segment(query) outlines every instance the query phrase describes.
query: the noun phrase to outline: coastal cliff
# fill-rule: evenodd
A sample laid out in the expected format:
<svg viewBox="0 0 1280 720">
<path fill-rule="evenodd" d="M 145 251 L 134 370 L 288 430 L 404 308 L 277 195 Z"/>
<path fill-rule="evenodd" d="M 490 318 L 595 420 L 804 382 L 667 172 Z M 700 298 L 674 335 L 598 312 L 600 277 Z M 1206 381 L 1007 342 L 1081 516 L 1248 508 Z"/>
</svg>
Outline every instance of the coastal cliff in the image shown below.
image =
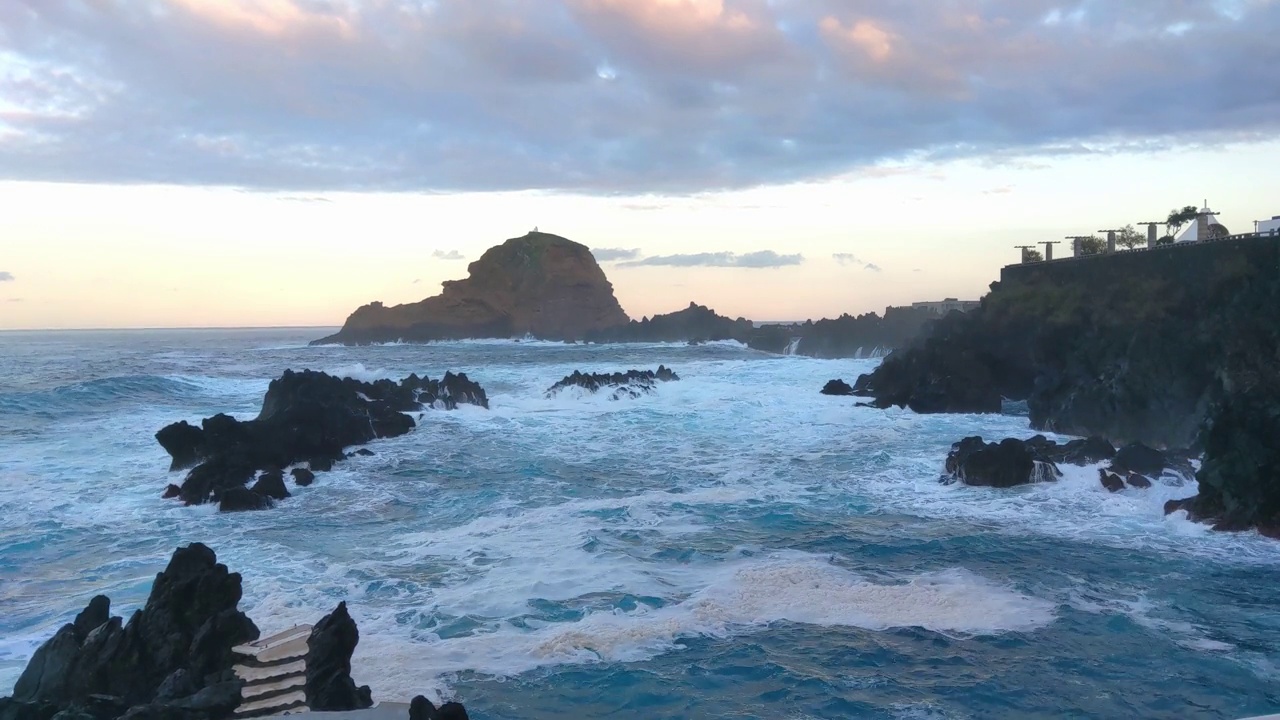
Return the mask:
<svg viewBox="0 0 1280 720">
<path fill-rule="evenodd" d="M 1033 428 L 1081 436 L 1101 435 L 1115 442 L 1139 442 L 1158 447 L 1191 448 L 1204 453 L 1198 496 L 1170 504 L 1168 511 L 1183 510 L 1226 531 L 1256 527 L 1267 534 L 1280 535 L 1280 457 L 1276 451 L 1280 414 L 1280 238 L 1247 238 L 1206 244 L 1007 268 L 979 309 L 967 314 L 954 314 L 934 324 L 909 347 L 888 357 L 874 373 L 860 377 L 854 389 L 880 407 L 901 406 L 920 412 L 1000 412 L 1003 400 L 1026 400 Z"/>
<path fill-rule="evenodd" d="M 530 334 L 543 339 L 577 340 L 594 331 L 625 324 L 629 319 L 614 296 L 612 286 L 587 247 L 553 234 L 533 232 L 491 248 L 469 266 L 469 278 L 444 282 L 442 294 L 414 303 L 389 307 L 375 301 L 352 312 L 340 332 L 312 343 L 350 345 L 400 341 L 411 342 L 474 338 L 508 338 Z"/>
</svg>

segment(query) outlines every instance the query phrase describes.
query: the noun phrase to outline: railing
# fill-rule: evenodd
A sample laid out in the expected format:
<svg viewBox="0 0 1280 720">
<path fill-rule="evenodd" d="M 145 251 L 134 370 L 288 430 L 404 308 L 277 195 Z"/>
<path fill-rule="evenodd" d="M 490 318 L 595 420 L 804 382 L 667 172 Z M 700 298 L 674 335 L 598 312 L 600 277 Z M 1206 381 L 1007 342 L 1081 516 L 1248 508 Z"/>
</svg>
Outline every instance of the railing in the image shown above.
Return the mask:
<svg viewBox="0 0 1280 720">
<path fill-rule="evenodd" d="M 1113 256 L 1127 254 L 1150 251 L 1161 251 L 1183 247 L 1196 247 L 1216 243 L 1251 239 L 1274 238 L 1280 236 L 1280 230 L 1273 229 L 1264 233 L 1245 233 L 1193 241 L 1175 242 L 1164 244 L 1158 244 L 1153 247 L 1137 247 L 1130 249 L 1118 249 L 1112 253 L 1106 251 L 1082 255 L 1077 255 L 1055 258 L 1051 260 L 1037 260 L 1011 264 L 1004 267 L 1017 267 L 1027 265 L 1039 265 Z"/>
</svg>

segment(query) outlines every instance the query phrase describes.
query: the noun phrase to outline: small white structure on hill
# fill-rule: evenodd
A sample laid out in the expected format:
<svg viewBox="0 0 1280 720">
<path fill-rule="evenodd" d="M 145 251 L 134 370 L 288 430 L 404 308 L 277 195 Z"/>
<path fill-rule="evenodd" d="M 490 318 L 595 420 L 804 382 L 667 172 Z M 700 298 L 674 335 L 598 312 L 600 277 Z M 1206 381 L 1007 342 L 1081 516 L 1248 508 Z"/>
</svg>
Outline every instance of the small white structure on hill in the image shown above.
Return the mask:
<svg viewBox="0 0 1280 720">
<path fill-rule="evenodd" d="M 1280 215 L 1276 215 L 1269 220 L 1258 221 L 1256 231 L 1263 234 L 1272 233 L 1280 234 Z"/>
<path fill-rule="evenodd" d="M 1230 236 L 1229 230 L 1219 222 L 1217 214 L 1210 210 L 1206 202 L 1195 222 L 1192 223 L 1175 238 L 1175 242 L 1193 242 L 1209 240 Z"/>
</svg>

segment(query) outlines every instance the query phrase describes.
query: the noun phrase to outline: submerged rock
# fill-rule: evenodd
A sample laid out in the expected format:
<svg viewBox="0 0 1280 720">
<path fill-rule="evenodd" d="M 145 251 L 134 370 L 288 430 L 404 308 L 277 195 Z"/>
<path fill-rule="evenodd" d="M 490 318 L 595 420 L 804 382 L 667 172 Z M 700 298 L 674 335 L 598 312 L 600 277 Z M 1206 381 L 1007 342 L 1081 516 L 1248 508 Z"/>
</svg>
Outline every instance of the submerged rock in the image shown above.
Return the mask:
<svg viewBox="0 0 1280 720">
<path fill-rule="evenodd" d="M 607 388 L 614 388 L 612 399 L 617 400 L 625 397 L 636 398 L 655 390 L 659 382 L 679 381 L 678 375 L 661 364 L 656 371 L 644 370 L 629 370 L 625 372 L 586 374 L 576 371 L 547 389 L 546 395 L 550 397 L 569 387 L 579 387 L 594 393 Z"/>
<path fill-rule="evenodd" d="M 453 410 L 461 403 L 489 406 L 484 389 L 463 374 L 448 373 L 439 381 L 412 375 L 398 383 L 388 380 L 365 382 L 312 371 L 288 371 L 270 384 L 257 419 L 241 421 L 222 413 L 205 419 L 198 429 L 184 421 L 162 428 L 155 437 L 173 457 L 173 467 L 185 467 L 197 462 L 178 489 L 177 496 L 189 505 L 215 501 L 225 510 L 262 509 L 288 496 L 280 469 L 305 460 L 313 471 L 330 469 L 335 461 L 345 459 L 344 448 L 376 439 L 404 435 L 416 425 L 408 413 L 431 405 Z M 268 471 L 250 491 L 244 487 L 260 470 Z"/>
<path fill-rule="evenodd" d="M 855 393 L 853 387 L 841 379 L 834 379 L 827 382 L 819 394 L 833 396 L 853 396 Z"/>
<path fill-rule="evenodd" d="M 300 487 L 305 487 L 311 485 L 315 479 L 315 474 L 310 470 L 306 468 L 295 468 L 290 471 L 296 485 Z"/>
<path fill-rule="evenodd" d="M 1125 483 L 1123 479 L 1115 473 L 1100 468 L 1098 471 L 1101 485 L 1109 491 L 1113 493 L 1122 491 L 1125 487 Z"/>
<path fill-rule="evenodd" d="M 347 711 L 367 708 L 373 706 L 369 686 L 357 687 L 351 676 L 351 658 L 360 638 L 356 624 L 349 614 L 345 602 L 340 602 L 333 612 L 323 617 L 313 628 L 307 641 L 305 694 L 307 706 L 314 711 Z"/>
</svg>

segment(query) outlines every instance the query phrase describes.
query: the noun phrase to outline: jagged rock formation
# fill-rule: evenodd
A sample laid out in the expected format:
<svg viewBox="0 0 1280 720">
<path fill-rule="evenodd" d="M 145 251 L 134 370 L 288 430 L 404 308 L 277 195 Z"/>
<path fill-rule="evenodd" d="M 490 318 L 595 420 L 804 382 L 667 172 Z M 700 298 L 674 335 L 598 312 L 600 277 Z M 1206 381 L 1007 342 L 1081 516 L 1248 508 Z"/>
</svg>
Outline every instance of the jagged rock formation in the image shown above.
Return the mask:
<svg viewBox="0 0 1280 720">
<path fill-rule="evenodd" d="M 232 672 L 234 646 L 256 639 L 260 631 L 237 606 L 241 598 L 241 577 L 217 562 L 215 553 L 199 543 L 176 550 L 165 570 L 158 574 L 145 607 L 123 624 L 121 618 L 109 616 L 110 601 L 104 596 L 95 597 L 84 611 L 37 650 L 15 686 L 13 698 L 0 701 L 0 716 L 48 717 L 57 712 L 97 718 L 132 717 L 226 718 L 239 704 L 241 683 Z"/>
<path fill-rule="evenodd" d="M 730 340 L 737 340 L 745 343 L 755 331 L 754 324 L 745 318 L 734 319 L 719 315 L 707 307 L 691 302 L 687 308 L 671 313 L 658 315 L 589 333 L 585 339 L 594 342 L 700 342 Z"/>
<path fill-rule="evenodd" d="M 344 601 L 315 625 L 307 641 L 305 693 L 308 708 L 314 711 L 347 711 L 368 708 L 373 704 L 369 686 L 357 686 L 351 676 L 351 659 L 359 640 L 358 627 L 350 616 Z"/>
<path fill-rule="evenodd" d="M 333 462 L 345 459 L 344 448 L 372 440 L 403 435 L 415 427 L 415 421 L 407 413 L 430 405 L 453 409 L 460 403 L 489 407 L 485 390 L 462 374 L 448 373 L 439 381 L 412 375 L 398 383 L 386 379 L 370 383 L 311 371 L 288 371 L 270 383 L 258 418 L 242 422 L 222 413 L 204 420 L 199 428 L 182 421 L 163 428 L 155 436 L 172 458 L 171 471 L 194 466 L 176 492 L 171 484 L 164 496 L 174 496 L 191 505 L 214 501 L 225 511 L 265 509 L 290 495 L 283 482 L 283 470 L 296 463 L 309 462 L 311 471 L 331 469 Z M 299 487 L 314 481 L 313 473 L 294 470 L 293 475 Z M 263 471 L 252 488 L 245 487 L 258 471 Z"/>
<path fill-rule="evenodd" d="M 614 388 L 611 399 L 616 400 L 626 397 L 637 398 L 644 394 L 653 392 L 659 382 L 679 381 L 678 375 L 661 364 L 656 371 L 629 370 L 625 372 L 584 374 L 577 370 L 548 389 L 545 394 L 550 397 L 569 387 L 579 387 L 594 393 L 606 388 Z"/>
<path fill-rule="evenodd" d="M 1038 434 L 1026 440 L 1009 438 L 997 443 L 985 443 L 981 437 L 968 437 L 954 444 L 946 460 L 944 483 L 959 482 L 969 485 L 1004 488 L 1037 482 L 1053 481 L 1062 475 L 1058 466 L 1065 464 L 1084 466 L 1110 461 L 1108 469 L 1099 469 L 1100 480 L 1104 487 L 1116 493 L 1127 485 L 1137 488 L 1149 488 L 1153 480 L 1167 474 L 1186 480 L 1191 477 L 1192 467 L 1183 455 L 1172 453 L 1167 454 L 1139 444 L 1132 444 L 1117 451 L 1108 441 L 1099 437 L 1073 440 L 1061 445 Z"/>
<path fill-rule="evenodd" d="M 614 296 L 612 286 L 587 247 L 552 234 L 533 232 L 491 248 L 469 266 L 468 279 L 444 282 L 442 294 L 411 304 L 387 307 L 377 302 L 356 309 L 337 334 L 312 342 L 313 344 L 338 343 L 351 345 L 394 341 L 419 342 L 450 339 L 519 337 L 530 334 L 542 339 L 578 340 L 595 331 L 626 324 L 629 320 Z"/>
<path fill-rule="evenodd" d="M 209 547 L 195 543 L 175 550 L 165 570 L 157 575 L 144 609 L 135 612 L 126 625 L 110 614 L 110 600 L 104 596 L 94 596 L 85 609 L 38 649 L 15 685 L 13 697 L 0 698 L 0 720 L 226 720 L 241 706 L 244 683 L 232 667 L 245 660 L 232 649 L 259 638 L 259 629 L 237 606 L 242 596 L 241 575 L 229 572 Z M 304 693 L 308 707 L 315 711 L 355 710 L 373 706 L 370 689 L 353 682 L 351 660 L 360 636 L 344 602 L 314 625 L 307 641 Z M 466 720 L 464 706 L 453 701 L 438 708 L 415 701 L 410 716 L 432 720 Z"/>
</svg>

